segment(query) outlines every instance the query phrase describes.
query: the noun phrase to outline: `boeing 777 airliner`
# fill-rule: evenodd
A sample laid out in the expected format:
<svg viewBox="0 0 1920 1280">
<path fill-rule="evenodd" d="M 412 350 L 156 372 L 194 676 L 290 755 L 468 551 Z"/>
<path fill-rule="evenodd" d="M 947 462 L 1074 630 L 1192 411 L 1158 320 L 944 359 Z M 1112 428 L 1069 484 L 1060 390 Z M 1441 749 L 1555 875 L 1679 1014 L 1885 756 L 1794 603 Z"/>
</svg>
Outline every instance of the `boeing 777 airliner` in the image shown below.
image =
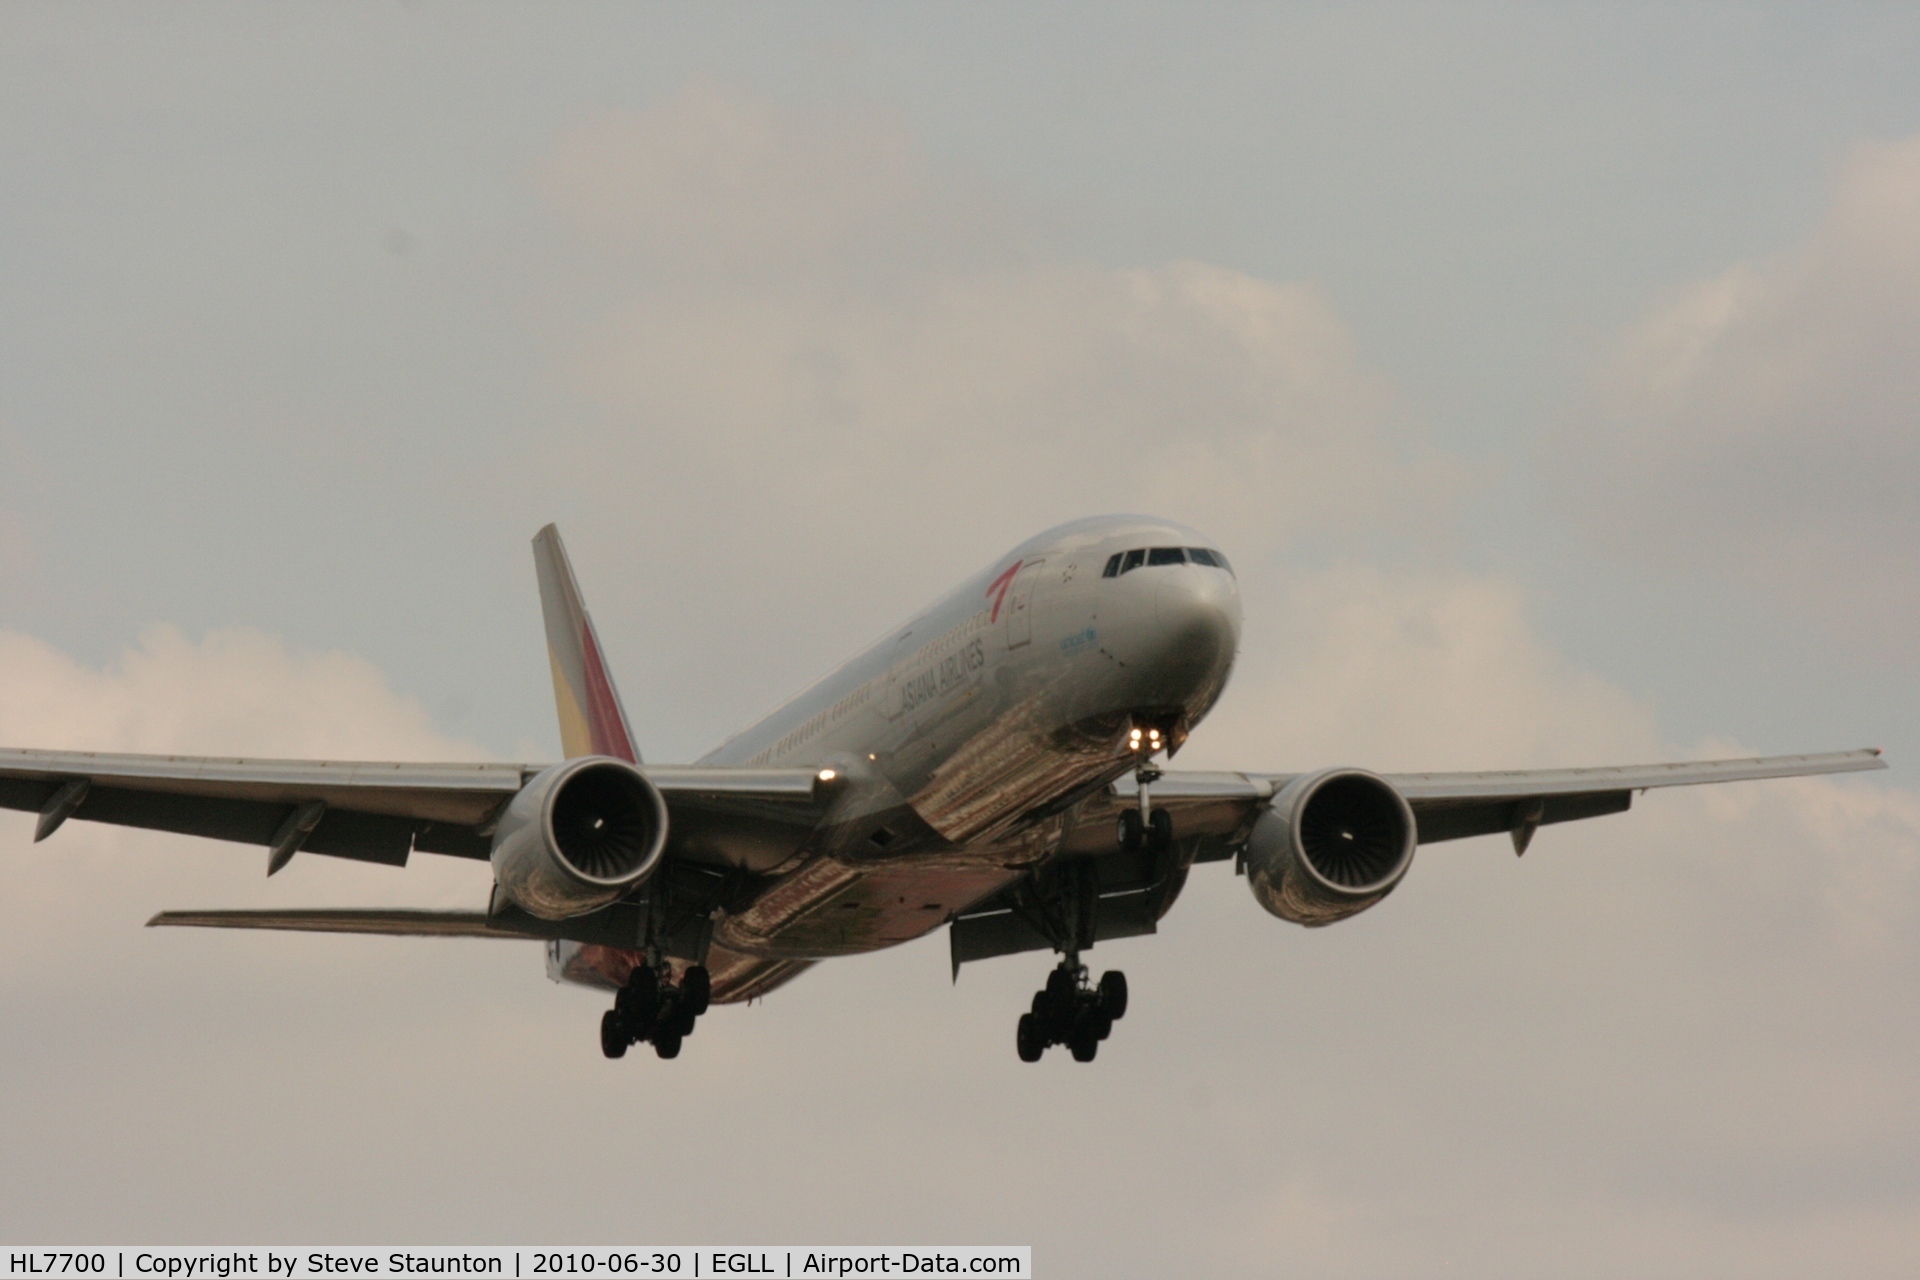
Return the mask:
<svg viewBox="0 0 1920 1280">
<path fill-rule="evenodd" d="M 544 940 L 550 976 L 615 992 L 601 1025 L 601 1049 L 615 1059 L 642 1041 L 672 1059 L 710 1002 L 743 1002 L 771 991 L 819 960 L 887 947 L 947 928 L 953 965 L 1032 950 L 1062 957 L 1016 1026 L 1019 1057 L 1034 1062 L 1053 1044 L 1088 1062 L 1128 1007 L 1125 976 L 1112 970 L 1093 981 L 1081 958 L 1097 941 L 1153 933 L 1197 862 L 1233 861 L 1266 911 L 1299 925 L 1327 926 L 1375 905 L 1403 880 L 1420 845 L 1504 831 L 1523 854 L 1540 826 L 1623 811 L 1646 788 L 1884 768 L 1877 750 L 1627 767 L 1394 775 L 1340 766 L 1295 773 L 1197 773 L 1162 769 L 1221 697 L 1236 655 L 1242 621 L 1234 570 L 1220 549 L 1194 530 L 1159 519 L 1112 515 L 1061 525 L 1016 547 L 781 709 L 690 766 L 644 764 L 556 528 L 533 540 L 565 758 L 560 764 L 353 763 L 0 750 L 0 806 L 38 812 L 37 841 L 72 817 L 264 845 L 269 876 L 301 852 L 403 866 L 414 851 L 490 861 L 495 882 L 484 911 L 324 910 L 162 912 L 150 924 Z"/>
</svg>

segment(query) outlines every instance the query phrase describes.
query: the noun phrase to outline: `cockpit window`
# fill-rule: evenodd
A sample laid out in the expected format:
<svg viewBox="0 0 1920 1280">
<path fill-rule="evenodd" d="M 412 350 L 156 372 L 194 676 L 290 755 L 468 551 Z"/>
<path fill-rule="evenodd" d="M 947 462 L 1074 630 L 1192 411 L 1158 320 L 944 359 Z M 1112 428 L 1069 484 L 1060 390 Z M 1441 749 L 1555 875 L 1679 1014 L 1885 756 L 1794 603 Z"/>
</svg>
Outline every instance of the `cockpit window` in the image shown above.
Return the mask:
<svg viewBox="0 0 1920 1280">
<path fill-rule="evenodd" d="M 1231 566 L 1224 554 L 1208 548 L 1192 547 L 1159 547 L 1147 549 L 1136 549 L 1112 554 L 1105 563 L 1102 576 L 1106 578 L 1116 577 L 1143 566 L 1164 566 L 1188 563 L 1219 568 L 1231 573 Z"/>
</svg>

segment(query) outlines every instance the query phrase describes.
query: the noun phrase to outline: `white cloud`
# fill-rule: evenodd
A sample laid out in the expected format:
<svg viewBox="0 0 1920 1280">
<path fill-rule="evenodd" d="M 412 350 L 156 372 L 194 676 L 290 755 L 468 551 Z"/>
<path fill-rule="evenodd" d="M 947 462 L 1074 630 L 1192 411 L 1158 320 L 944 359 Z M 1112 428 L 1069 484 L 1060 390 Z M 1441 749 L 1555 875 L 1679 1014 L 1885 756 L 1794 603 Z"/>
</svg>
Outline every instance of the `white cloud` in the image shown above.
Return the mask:
<svg viewBox="0 0 1920 1280">
<path fill-rule="evenodd" d="M 0 742 L 52 749 L 187 752 L 205 754 L 268 754 L 300 758 L 442 759 L 455 749 L 479 758 L 474 747 L 449 742 L 418 704 L 393 692 L 377 668 L 352 654 L 291 651 L 276 637 L 245 628 L 211 632 L 195 642 L 173 627 L 155 626 L 104 670 L 87 667 L 38 639 L 15 632 L 0 632 L 0 667 L 10 674 L 0 686 Z"/>
<path fill-rule="evenodd" d="M 1228 695 L 1180 763 L 1205 761 L 1220 767 L 1283 769 L 1336 760 L 1392 770 L 1499 768 L 1613 762 L 1650 758 L 1662 750 L 1651 710 L 1559 657 L 1534 635 L 1516 584 L 1443 569 L 1391 572 L 1368 566 L 1349 565 L 1320 571 L 1264 576 L 1252 583 L 1242 654 Z"/>
<path fill-rule="evenodd" d="M 1808 243 L 1772 262 L 1734 266 L 1720 276 L 1687 286 L 1624 335 L 1601 378 L 1602 412 L 1566 443 L 1564 465 L 1591 521 L 1614 546 L 1685 572 L 1722 571 L 1753 583 L 1785 607 L 1837 628 L 1852 646 L 1886 655 L 1913 656 L 1920 629 L 1920 503 L 1920 285 L 1920 138 L 1861 147 L 1841 170 L 1831 205 Z"/>
</svg>

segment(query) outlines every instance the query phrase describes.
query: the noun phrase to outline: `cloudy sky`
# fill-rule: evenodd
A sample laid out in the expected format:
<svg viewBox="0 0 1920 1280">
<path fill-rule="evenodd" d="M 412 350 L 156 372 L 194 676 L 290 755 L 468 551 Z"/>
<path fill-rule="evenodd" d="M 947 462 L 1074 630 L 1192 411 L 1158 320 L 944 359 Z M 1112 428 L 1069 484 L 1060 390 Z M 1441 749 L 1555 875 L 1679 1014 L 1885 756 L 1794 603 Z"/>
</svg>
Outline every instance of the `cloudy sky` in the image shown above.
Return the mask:
<svg viewBox="0 0 1920 1280">
<path fill-rule="evenodd" d="M 487 870 L 426 859 L 403 873 L 303 858 L 267 885 L 260 851 L 74 825 L 35 847 L 26 815 L 0 819 L 0 1239 L 104 1242 L 1030 1242 L 1044 1276 L 1896 1276 L 1920 1267 L 1920 420 L 1920 18 L 1892 7 L 1371 7 L 414 5 L 0 8 L 0 745 L 379 758 L 550 759 L 558 749 L 527 539 L 561 522 L 649 759 L 695 757 L 1025 535 L 1093 511 L 1146 510 L 1199 524 L 1236 558 L 1249 622 L 1234 686 L 1180 762 L 1225 767 L 1489 768 L 1883 745 L 1889 774 L 1652 796 L 1627 815 L 1542 835 L 1522 863 L 1497 839 L 1434 847 L 1375 912 L 1311 934 L 1265 917 L 1229 872 L 1202 868 L 1158 937 L 1104 945 L 1089 959 L 1129 972 L 1135 1007 L 1092 1067 L 1014 1059 L 1012 1022 L 1049 963 L 1028 955 L 947 975 L 944 938 L 822 968 L 755 1008 L 716 1010 L 676 1063 L 600 1059 L 595 994 L 549 986 L 531 945 L 143 932 L 161 907 L 481 902 Z"/>
</svg>

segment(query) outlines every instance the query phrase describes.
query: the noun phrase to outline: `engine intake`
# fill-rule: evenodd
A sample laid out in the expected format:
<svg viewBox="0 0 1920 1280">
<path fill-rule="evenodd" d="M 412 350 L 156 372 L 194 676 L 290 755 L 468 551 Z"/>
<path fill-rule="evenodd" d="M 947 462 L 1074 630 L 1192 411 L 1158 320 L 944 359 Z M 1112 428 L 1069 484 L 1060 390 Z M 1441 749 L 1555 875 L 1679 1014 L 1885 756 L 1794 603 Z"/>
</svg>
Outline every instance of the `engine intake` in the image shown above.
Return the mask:
<svg viewBox="0 0 1920 1280">
<path fill-rule="evenodd" d="M 1274 916 L 1308 926 L 1326 925 L 1359 913 L 1384 898 L 1404 878 L 1414 855 L 1418 833 L 1412 811 L 1398 791 L 1377 775 L 1358 769 L 1332 769 L 1294 779 L 1276 797 L 1255 824 L 1244 854 L 1250 887 L 1259 903 Z"/>
<path fill-rule="evenodd" d="M 491 857 L 497 884 L 521 909 L 546 920 L 568 919 L 612 903 L 650 876 L 663 856 L 668 826 L 666 805 L 658 789 L 632 764 L 610 757 L 580 757 L 549 768 L 534 778 L 511 800 L 496 830 Z"/>
</svg>

